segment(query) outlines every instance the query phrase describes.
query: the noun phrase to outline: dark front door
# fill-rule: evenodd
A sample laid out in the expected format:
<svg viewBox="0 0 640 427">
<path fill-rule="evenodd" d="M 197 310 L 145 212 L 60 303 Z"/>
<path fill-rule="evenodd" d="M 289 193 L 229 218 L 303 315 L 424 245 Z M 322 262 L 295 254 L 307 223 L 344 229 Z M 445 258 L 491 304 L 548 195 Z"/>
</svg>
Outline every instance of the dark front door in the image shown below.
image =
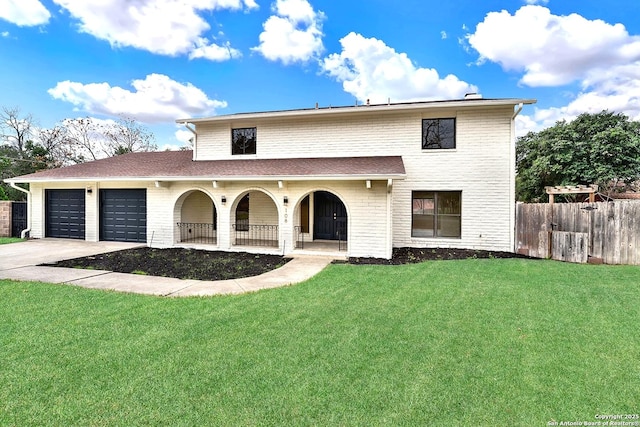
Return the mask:
<svg viewBox="0 0 640 427">
<path fill-rule="evenodd" d="M 46 211 L 45 236 L 59 238 L 85 239 L 85 196 L 84 189 L 46 189 L 45 196 Z"/>
<path fill-rule="evenodd" d="M 341 240 L 345 241 L 347 238 L 347 217 L 346 208 L 339 198 L 332 194 L 324 191 L 314 192 L 314 239 L 329 240 Z"/>
<path fill-rule="evenodd" d="M 146 189 L 102 189 L 100 192 L 100 240 L 109 241 L 134 242 L 146 243 L 147 239 L 147 233 L 146 224 L 147 220 L 146 193 Z"/>
</svg>

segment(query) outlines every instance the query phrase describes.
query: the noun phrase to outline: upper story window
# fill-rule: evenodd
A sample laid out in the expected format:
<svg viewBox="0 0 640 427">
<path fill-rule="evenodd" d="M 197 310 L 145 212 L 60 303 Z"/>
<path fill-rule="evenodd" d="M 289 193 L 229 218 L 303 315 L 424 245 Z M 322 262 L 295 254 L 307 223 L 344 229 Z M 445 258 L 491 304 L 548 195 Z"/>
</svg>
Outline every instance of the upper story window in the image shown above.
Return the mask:
<svg viewBox="0 0 640 427">
<path fill-rule="evenodd" d="M 422 119 L 422 149 L 452 149 L 456 148 L 456 118 L 443 118 L 439 119 Z"/>
<path fill-rule="evenodd" d="M 250 128 L 236 128 L 232 129 L 232 155 L 256 154 L 256 127 Z"/>
</svg>

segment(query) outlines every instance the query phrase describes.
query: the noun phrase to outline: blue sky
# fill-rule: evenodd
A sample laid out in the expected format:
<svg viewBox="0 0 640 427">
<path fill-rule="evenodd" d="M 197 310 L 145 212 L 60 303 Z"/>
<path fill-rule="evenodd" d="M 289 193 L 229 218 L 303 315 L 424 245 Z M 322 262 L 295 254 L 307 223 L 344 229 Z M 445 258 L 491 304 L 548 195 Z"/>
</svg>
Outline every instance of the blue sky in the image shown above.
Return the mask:
<svg viewBox="0 0 640 427">
<path fill-rule="evenodd" d="M 90 116 L 101 120 L 132 116 L 153 130 L 159 147 L 180 146 L 192 134 L 174 123 L 175 119 L 242 112 L 302 108 L 370 102 L 452 99 L 461 98 L 466 92 L 479 92 L 486 98 L 536 98 L 538 103 L 525 109 L 518 119 L 518 133 L 542 129 L 560 119 L 570 119 L 583 112 L 620 111 L 640 121 L 640 2 L 624 0 L 595 1 L 525 0 L 501 1 L 355 0 L 0 0 L 0 107 L 19 107 L 24 114 L 33 114 L 41 127 L 49 127 L 67 118 Z"/>
</svg>

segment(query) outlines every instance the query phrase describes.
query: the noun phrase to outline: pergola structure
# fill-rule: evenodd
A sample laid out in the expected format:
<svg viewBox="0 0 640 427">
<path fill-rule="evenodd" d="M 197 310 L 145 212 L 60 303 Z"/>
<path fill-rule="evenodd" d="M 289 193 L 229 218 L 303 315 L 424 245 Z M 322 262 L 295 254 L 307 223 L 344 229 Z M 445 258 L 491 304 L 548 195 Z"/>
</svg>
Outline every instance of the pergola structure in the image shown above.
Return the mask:
<svg viewBox="0 0 640 427">
<path fill-rule="evenodd" d="M 549 186 L 545 187 L 545 191 L 549 196 L 549 204 L 554 204 L 554 195 L 575 194 L 589 194 L 589 202 L 591 203 L 595 202 L 595 195 L 598 190 L 598 185 L 594 184 L 587 186 L 588 185 L 566 186 Z"/>
</svg>

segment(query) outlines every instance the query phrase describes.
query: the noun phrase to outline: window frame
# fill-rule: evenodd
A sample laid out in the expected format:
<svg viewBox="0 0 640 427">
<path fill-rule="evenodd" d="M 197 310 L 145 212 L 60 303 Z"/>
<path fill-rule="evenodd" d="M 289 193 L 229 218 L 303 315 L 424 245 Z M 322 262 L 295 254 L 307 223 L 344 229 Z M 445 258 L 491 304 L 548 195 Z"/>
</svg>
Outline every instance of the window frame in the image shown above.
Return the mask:
<svg viewBox="0 0 640 427">
<path fill-rule="evenodd" d="M 457 121 L 456 117 L 442 117 L 438 118 L 423 118 L 421 122 L 422 126 L 421 137 L 421 147 L 422 151 L 441 150 L 455 150 L 457 147 Z M 427 122 L 433 122 L 437 123 L 437 133 L 436 137 L 441 140 L 443 139 L 442 133 L 447 131 L 440 123 L 445 121 L 452 121 L 452 136 L 447 135 L 443 136 L 448 140 L 451 139 L 451 146 L 443 146 L 438 143 L 438 147 L 432 144 L 427 144 L 428 135 L 428 128 L 425 126 Z"/>
<path fill-rule="evenodd" d="M 413 190 L 411 193 L 411 238 L 438 239 L 462 239 L 462 191 L 457 190 L 451 191 Z M 450 195 L 455 193 L 458 197 L 457 203 L 458 213 L 448 213 L 442 212 L 444 206 L 441 206 L 440 201 L 446 195 Z M 456 235 L 442 235 L 442 226 L 445 222 L 445 218 L 457 218 L 457 231 Z M 423 211 L 431 209 L 432 213 L 424 213 L 416 214 L 416 200 L 433 200 L 433 205 L 428 209 L 422 208 Z M 432 217 L 432 228 L 416 228 L 416 216 Z M 430 231 L 432 235 L 424 235 L 424 233 Z M 428 217 L 422 220 L 429 221 Z M 430 193 L 431 198 L 427 197 Z"/>
<path fill-rule="evenodd" d="M 245 126 L 247 127 L 243 127 L 231 128 L 231 155 L 234 156 L 238 155 L 242 156 L 247 155 L 253 155 L 257 154 L 257 127 Z M 244 132 L 252 130 L 253 132 L 252 142 L 250 141 L 249 147 L 236 150 L 237 144 L 237 136 L 246 136 L 241 134 L 241 132 Z"/>
</svg>

